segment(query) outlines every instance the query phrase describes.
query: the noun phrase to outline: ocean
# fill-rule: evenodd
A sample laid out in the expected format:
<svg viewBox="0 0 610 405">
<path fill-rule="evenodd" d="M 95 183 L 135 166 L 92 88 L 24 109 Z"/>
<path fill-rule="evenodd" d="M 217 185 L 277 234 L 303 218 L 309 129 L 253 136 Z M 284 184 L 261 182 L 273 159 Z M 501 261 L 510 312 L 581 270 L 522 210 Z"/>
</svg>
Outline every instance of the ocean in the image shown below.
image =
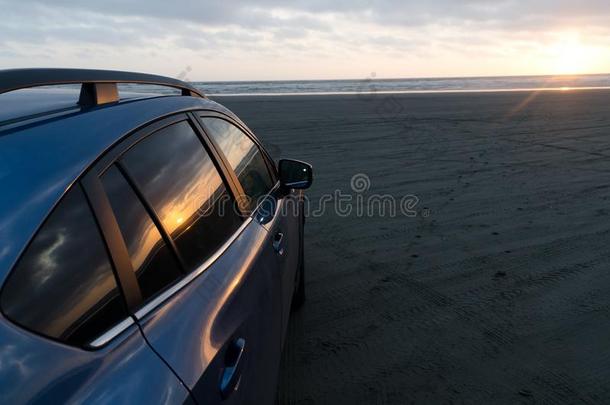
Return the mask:
<svg viewBox="0 0 610 405">
<path fill-rule="evenodd" d="M 610 74 L 599 74 L 597 75 L 551 76 L 480 77 L 458 78 L 387 79 L 364 78 L 359 80 L 307 80 L 275 81 L 246 81 L 190 82 L 196 87 L 200 89 L 206 94 L 211 96 L 220 95 L 224 96 L 237 95 L 308 95 L 383 93 L 427 93 L 450 92 L 479 92 L 533 90 L 553 90 L 610 88 Z"/>
<path fill-rule="evenodd" d="M 209 96 L 299 95 L 368 94 L 419 93 L 487 92 L 525 91 L 540 90 L 556 91 L 574 89 L 610 89 L 610 74 L 598 74 L 594 75 L 548 76 L 479 77 L 455 78 L 382 79 L 366 78 L 359 80 L 299 80 L 277 81 L 222 81 L 206 82 L 192 81 L 188 82 Z M 120 84 L 120 90 L 142 93 L 156 93 L 169 94 L 175 91 L 168 88 L 155 86 L 126 84 Z"/>
</svg>

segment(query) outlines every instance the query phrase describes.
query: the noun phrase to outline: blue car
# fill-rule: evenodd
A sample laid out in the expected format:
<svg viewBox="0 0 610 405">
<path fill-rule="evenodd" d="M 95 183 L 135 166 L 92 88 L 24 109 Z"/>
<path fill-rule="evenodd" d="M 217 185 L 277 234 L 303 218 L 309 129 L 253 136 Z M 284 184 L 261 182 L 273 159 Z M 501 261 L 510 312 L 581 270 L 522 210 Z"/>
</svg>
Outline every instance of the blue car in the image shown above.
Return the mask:
<svg viewBox="0 0 610 405">
<path fill-rule="evenodd" d="M 164 77 L 124 72 L 68 69 L 19 69 L 0 72 L 0 403 L 127 403 L 270 404 L 275 398 L 281 353 L 290 312 L 304 302 L 303 191 L 312 184 L 312 166 L 296 160 L 280 160 L 277 166 L 248 127 L 226 108 L 208 99 L 188 83 Z M 118 92 L 122 82 L 176 88 L 176 94 L 152 95 Z"/>
</svg>

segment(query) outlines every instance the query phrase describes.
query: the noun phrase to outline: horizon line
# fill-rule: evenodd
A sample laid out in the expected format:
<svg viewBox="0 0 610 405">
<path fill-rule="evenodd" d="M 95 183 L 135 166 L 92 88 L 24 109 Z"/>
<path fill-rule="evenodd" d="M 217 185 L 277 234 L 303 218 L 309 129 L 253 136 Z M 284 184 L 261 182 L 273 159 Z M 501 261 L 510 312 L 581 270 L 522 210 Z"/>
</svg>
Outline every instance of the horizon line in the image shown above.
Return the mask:
<svg viewBox="0 0 610 405">
<path fill-rule="evenodd" d="M 557 78 L 561 77 L 566 78 L 572 77 L 595 76 L 609 76 L 610 72 L 606 73 L 577 73 L 555 74 L 534 74 L 512 75 L 484 75 L 462 76 L 424 76 L 402 77 L 378 77 L 372 74 L 363 78 L 321 79 L 263 79 L 259 80 L 253 79 L 225 80 L 184 80 L 191 83 L 246 83 L 257 82 L 261 83 L 270 82 L 322 82 L 345 81 L 364 81 L 387 80 L 441 80 L 488 79 L 513 78 L 542 78 L 546 77 L 551 78 Z"/>
<path fill-rule="evenodd" d="M 500 93 L 523 92 L 570 92 L 581 91 L 610 90 L 610 86 L 571 87 L 561 86 L 563 87 L 526 88 L 504 89 L 461 89 L 439 90 L 398 90 L 394 91 L 390 90 L 382 91 L 354 92 L 308 92 L 294 93 L 295 92 L 276 93 L 205 93 L 209 97 L 254 97 L 258 96 L 265 97 L 296 96 L 358 96 L 404 94 L 412 94 L 416 95 L 431 94 L 448 94 L 471 93 Z"/>
</svg>

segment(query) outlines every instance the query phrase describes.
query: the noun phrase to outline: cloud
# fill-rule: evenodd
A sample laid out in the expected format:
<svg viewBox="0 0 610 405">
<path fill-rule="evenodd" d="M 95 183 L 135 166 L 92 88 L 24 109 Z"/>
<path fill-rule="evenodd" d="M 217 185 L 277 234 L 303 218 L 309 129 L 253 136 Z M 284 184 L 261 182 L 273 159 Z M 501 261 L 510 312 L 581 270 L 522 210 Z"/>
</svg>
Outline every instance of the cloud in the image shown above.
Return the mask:
<svg viewBox="0 0 610 405">
<path fill-rule="evenodd" d="M 610 2 L 595 0 L 572 1 L 531 0 L 527 2 L 512 0 L 427 0 L 296 0 L 289 3 L 277 0 L 244 1 L 183 0 L 179 3 L 158 0 L 136 1 L 111 0 L 101 1 L 66 0 L 0 0 L 3 16 L 0 22 L 0 62 L 7 66 L 40 65 L 70 65 L 151 70 L 167 74 L 191 64 L 208 77 L 233 78 L 250 75 L 273 78 L 281 71 L 281 77 L 296 77 L 305 73 L 323 76 L 322 69 L 335 75 L 343 69 L 345 76 L 354 75 L 358 64 L 370 64 L 359 68 L 364 74 L 374 68 L 375 60 L 383 67 L 392 62 L 408 75 L 424 74 L 430 71 L 444 72 L 445 68 L 434 64 L 462 58 L 463 67 L 470 61 L 473 74 L 482 74 L 472 62 L 472 57 L 488 58 L 479 65 L 503 65 L 500 59 L 507 58 L 511 74 L 528 70 L 526 65 L 510 69 L 516 51 L 527 49 L 534 61 L 536 49 L 556 41 L 556 32 L 574 32 L 589 45 L 606 49 L 610 35 Z M 425 70 L 426 57 L 431 68 Z"/>
<path fill-rule="evenodd" d="M 134 1 L 112 0 L 101 1 L 55 0 L 51 3 L 39 0 L 1 0 L 0 4 L 5 12 L 4 20 L 16 20 L 36 22 L 47 21 L 58 14 L 82 18 L 83 15 L 94 15 L 106 18 L 113 22 L 118 18 L 135 19 L 162 19 L 172 25 L 177 22 L 195 24 L 208 28 L 240 27 L 247 29 L 260 29 L 287 28 L 307 30 L 329 30 L 329 24 L 322 19 L 324 15 L 354 22 L 410 27 L 437 23 L 462 25 L 467 24 L 485 24 L 505 29 L 520 28 L 537 29 L 540 24 L 574 22 L 605 26 L 610 16 L 610 2 L 597 0 L 587 0 L 578 2 L 563 0 L 541 0 L 531 1 L 501 0 L 493 2 L 486 0 L 431 0 L 424 2 L 417 0 L 307 0 L 298 0 L 288 3 L 278 0 L 259 0 L 254 5 L 251 1 L 237 0 L 221 2 L 210 0 L 183 0 L 179 4 L 161 0 Z"/>
</svg>

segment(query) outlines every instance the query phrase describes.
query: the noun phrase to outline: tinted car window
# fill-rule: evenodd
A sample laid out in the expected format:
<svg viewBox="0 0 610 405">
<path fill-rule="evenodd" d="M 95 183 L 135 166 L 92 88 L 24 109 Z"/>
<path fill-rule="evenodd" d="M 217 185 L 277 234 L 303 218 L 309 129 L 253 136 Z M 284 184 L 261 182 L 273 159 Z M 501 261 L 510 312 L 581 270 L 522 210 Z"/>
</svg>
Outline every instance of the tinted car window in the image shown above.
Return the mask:
<svg viewBox="0 0 610 405">
<path fill-rule="evenodd" d="M 83 192 L 79 186 L 75 186 L 65 197 L 50 216 L 27 249 L 8 279 L 2 291 L 1 306 L 4 313 L 11 320 L 35 332 L 75 345 L 83 345 L 91 342 L 113 326 L 126 318 L 127 314 L 119 291 L 106 248 Z"/>
<path fill-rule="evenodd" d="M 137 280 L 144 300 L 152 298 L 182 276 L 182 274 L 176 259 L 165 243 L 159 231 L 135 193 L 117 167 L 113 166 L 102 176 L 102 181 L 121 231 L 123 235 Z"/>
<path fill-rule="evenodd" d="M 140 142 L 123 157 L 122 162 L 158 215 L 162 224 L 174 241 L 189 271 L 196 269 L 220 247 L 241 226 L 242 220 L 236 211 L 232 200 L 219 173 L 200 140 L 188 122 L 181 122 L 159 131 Z"/>
<path fill-rule="evenodd" d="M 261 152 L 255 143 L 237 127 L 227 121 L 218 118 L 206 117 L 202 117 L 202 120 L 211 137 L 226 157 L 234 170 L 243 188 L 250 205 L 250 209 L 254 209 L 263 196 L 269 193 L 273 186 L 273 181 L 270 175 Z"/>
</svg>

